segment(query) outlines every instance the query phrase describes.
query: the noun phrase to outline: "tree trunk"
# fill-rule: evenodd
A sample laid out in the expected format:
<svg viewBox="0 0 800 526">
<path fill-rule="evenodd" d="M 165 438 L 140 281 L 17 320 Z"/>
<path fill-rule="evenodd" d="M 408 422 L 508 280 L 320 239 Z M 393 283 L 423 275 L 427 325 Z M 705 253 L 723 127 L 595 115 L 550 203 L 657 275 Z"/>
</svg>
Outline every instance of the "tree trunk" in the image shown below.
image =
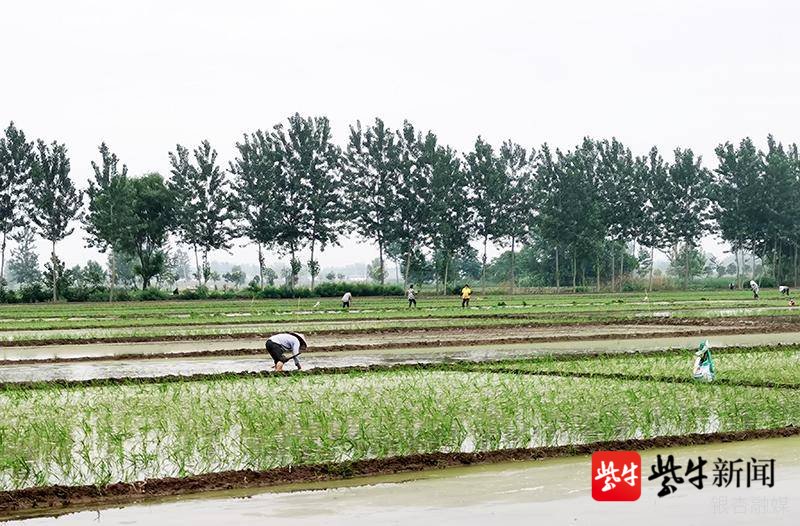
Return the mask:
<svg viewBox="0 0 800 526">
<path fill-rule="evenodd" d="M 689 266 L 691 248 L 688 239 L 685 245 L 685 267 L 684 286 L 684 290 L 688 290 L 689 278 L 689 274 L 690 264 Z"/>
<path fill-rule="evenodd" d="M 511 241 L 512 241 L 511 246 L 511 254 L 510 277 L 510 294 L 514 294 L 515 279 L 514 276 L 515 254 L 515 236 L 512 236 Z"/>
<path fill-rule="evenodd" d="M 484 248 L 482 261 L 481 282 L 480 287 L 481 285 L 481 292 L 485 294 L 485 275 L 487 259 L 488 234 L 484 234 L 484 241 L 483 246 Z"/>
<path fill-rule="evenodd" d="M 109 302 L 113 302 L 114 289 L 116 280 L 116 253 L 115 249 L 111 246 L 110 255 L 110 265 L 111 267 L 110 272 Z"/>
<path fill-rule="evenodd" d="M 559 253 L 558 246 L 556 246 L 555 253 L 555 263 L 556 285 L 556 293 L 560 293 L 560 282 L 559 259 Z"/>
<path fill-rule="evenodd" d="M 295 266 L 294 264 L 296 260 L 296 252 L 293 244 L 290 248 L 291 259 L 290 262 L 290 281 L 289 286 L 290 290 L 294 290 L 295 276 Z"/>
<path fill-rule="evenodd" d="M 57 302 L 57 266 L 56 253 L 55 251 L 56 243 L 54 239 L 52 242 L 52 251 L 51 256 L 52 274 L 53 296 L 53 302 Z"/>
<path fill-rule="evenodd" d="M 611 292 L 613 293 L 615 290 L 615 285 L 616 281 L 615 276 L 616 276 L 615 257 L 615 253 L 612 245 L 611 250 Z"/>
<path fill-rule="evenodd" d="M 203 278 L 204 286 L 206 286 L 207 288 L 208 277 L 206 273 L 206 269 L 209 269 L 209 275 L 210 273 L 210 267 L 208 261 L 208 251 L 204 250 L 203 251 Z"/>
<path fill-rule="evenodd" d="M 735 252 L 737 273 L 737 279 L 736 283 L 737 285 L 737 289 L 741 289 L 741 276 L 743 268 L 743 256 L 741 246 L 741 239 L 739 239 L 737 244 L 737 248 Z M 740 264 L 740 258 L 742 258 L 741 265 Z"/>
<path fill-rule="evenodd" d="M 772 256 L 773 278 L 777 283 L 778 277 L 777 267 L 778 261 L 778 241 L 776 237 L 773 246 L 773 251 Z"/>
<path fill-rule="evenodd" d="M 649 248 L 651 248 L 651 259 L 649 273 L 649 279 L 648 292 L 652 293 L 653 274 L 654 266 L 654 246 Z"/>
<path fill-rule="evenodd" d="M 378 243 L 379 249 L 380 271 L 380 281 L 381 287 L 385 285 L 384 257 L 383 242 L 381 238 L 379 238 Z"/>
<path fill-rule="evenodd" d="M 576 270 L 576 256 L 573 247 L 572 264 L 572 283 L 573 293 L 577 293 L 576 274 L 577 274 Z"/>
<path fill-rule="evenodd" d="M 2 247 L 0 249 L 0 287 L 4 282 L 5 258 L 5 253 L 7 237 L 7 232 L 3 231 L 2 243 Z"/>
<path fill-rule="evenodd" d="M 600 258 L 599 253 L 596 257 L 596 292 L 600 293 L 600 285 L 601 281 L 600 276 Z"/>
<path fill-rule="evenodd" d="M 442 295 L 447 295 L 448 293 L 448 283 L 449 261 L 449 255 L 445 253 L 445 262 L 444 275 L 443 288 Z"/>
<path fill-rule="evenodd" d="M 413 245 L 410 245 L 408 251 L 406 255 L 406 261 L 404 273 L 404 287 L 408 286 L 410 267 L 411 257 L 413 249 Z"/>
<path fill-rule="evenodd" d="M 396 278 L 396 283 L 400 283 L 400 278 L 399 271 L 400 263 L 399 259 L 395 258 L 393 258 L 394 264 L 395 262 Z"/>
<path fill-rule="evenodd" d="M 620 270 L 619 274 L 618 283 L 619 291 L 622 292 L 623 284 L 624 266 L 625 245 L 623 241 L 623 245 L 621 249 L 620 260 Z"/>
<path fill-rule="evenodd" d="M 756 254 L 755 241 L 751 241 L 751 280 L 755 280 L 755 260 Z"/>
<path fill-rule="evenodd" d="M 196 243 L 194 243 L 193 246 L 195 256 L 196 264 L 196 271 L 197 273 L 196 276 L 199 287 L 201 284 L 201 279 L 204 275 L 200 267 L 198 252 Z"/>
<path fill-rule="evenodd" d="M 795 242 L 794 245 L 793 271 L 793 287 L 797 287 L 797 278 L 798 270 L 797 265 L 798 253 L 798 249 L 797 242 Z"/>
<path fill-rule="evenodd" d="M 316 267 L 314 259 L 315 249 L 315 241 L 312 236 L 311 247 L 311 254 L 309 268 L 309 272 L 311 276 L 311 288 L 313 291 L 315 284 L 315 277 Z"/>
<path fill-rule="evenodd" d="M 262 249 L 262 246 L 260 242 L 257 243 L 258 249 L 259 271 L 259 283 L 262 288 L 265 286 L 264 281 L 264 261 Z"/>
</svg>

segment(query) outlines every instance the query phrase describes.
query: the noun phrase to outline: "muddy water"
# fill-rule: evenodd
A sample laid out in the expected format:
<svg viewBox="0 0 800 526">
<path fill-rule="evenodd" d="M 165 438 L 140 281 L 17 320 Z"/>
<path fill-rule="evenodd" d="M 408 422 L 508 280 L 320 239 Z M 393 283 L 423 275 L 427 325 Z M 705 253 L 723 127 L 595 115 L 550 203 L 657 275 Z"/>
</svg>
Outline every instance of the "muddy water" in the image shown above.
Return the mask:
<svg viewBox="0 0 800 526">
<path fill-rule="evenodd" d="M 462 360 L 490 360 L 522 358 L 550 352 L 624 352 L 678 348 L 694 349 L 703 338 L 698 336 L 640 339 L 549 342 L 545 343 L 423 348 L 392 349 L 327 353 L 308 353 L 301 356 L 302 365 L 306 368 L 443 362 Z M 262 371 L 271 369 L 273 362 L 265 355 L 260 356 L 176 358 L 145 360 L 112 360 L 70 363 L 11 365 L 0 367 L 0 381 L 10 382 L 64 379 L 71 380 L 133 376 L 138 377 L 208 373 Z M 764 345 L 783 343 L 800 343 L 800 332 L 790 333 L 731 335 L 709 337 L 712 347 Z M 295 367 L 289 362 L 287 369 Z"/>
<path fill-rule="evenodd" d="M 740 317 L 778 313 L 786 314 L 795 313 L 800 314 L 798 307 L 788 306 L 765 306 L 763 307 L 731 308 L 720 308 L 688 311 L 679 309 L 671 310 L 659 310 L 641 311 L 633 314 L 637 317 L 653 317 L 668 318 L 676 316 L 709 317 L 709 318 L 720 317 Z"/>
<path fill-rule="evenodd" d="M 709 526 L 739 524 L 797 524 L 800 510 L 800 437 L 646 451 L 642 453 L 642 476 L 649 476 L 657 454 L 673 454 L 682 476 L 688 459 L 700 456 L 708 462 L 703 471 L 707 478 L 701 491 L 685 480 L 675 494 L 658 498 L 659 482 L 643 480 L 641 498 L 634 502 L 597 502 L 592 499 L 590 487 L 591 470 L 589 456 L 469 467 L 381 477 L 355 479 L 343 482 L 282 487 L 263 492 L 227 492 L 118 508 L 75 512 L 55 519 L 36 518 L 17 523 L 29 526 L 52 524 L 65 525 L 97 524 L 104 525 L 254 525 L 259 524 L 373 526 L 377 524 L 449 525 L 518 524 L 591 525 L 647 524 L 651 526 L 680 524 Z M 741 487 L 719 488 L 713 485 L 713 463 L 719 458 L 724 460 L 749 459 L 775 459 L 774 487 L 747 487 L 743 478 Z"/>
<path fill-rule="evenodd" d="M 462 330 L 408 331 L 377 335 L 371 334 L 327 335 L 314 336 L 310 342 L 311 346 L 369 345 L 376 344 L 420 342 L 429 339 L 467 342 L 480 339 L 570 337 L 602 337 L 618 334 L 650 334 L 688 332 L 703 330 L 725 329 L 731 327 L 613 325 L 615 326 L 580 326 L 537 328 L 517 327 L 499 330 L 482 330 L 478 331 Z M 0 360 L 100 357 L 114 356 L 124 354 L 151 354 L 240 349 L 263 349 L 263 339 L 249 338 L 233 338 L 224 340 L 117 343 L 87 344 L 65 344 L 36 346 L 0 347 Z"/>
</svg>

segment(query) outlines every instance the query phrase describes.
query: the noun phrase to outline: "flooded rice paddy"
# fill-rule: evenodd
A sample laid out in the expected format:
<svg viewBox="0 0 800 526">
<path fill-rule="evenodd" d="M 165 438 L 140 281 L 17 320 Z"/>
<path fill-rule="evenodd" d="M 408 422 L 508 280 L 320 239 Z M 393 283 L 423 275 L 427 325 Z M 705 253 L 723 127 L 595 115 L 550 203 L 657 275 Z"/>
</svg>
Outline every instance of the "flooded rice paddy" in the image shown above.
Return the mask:
<svg viewBox="0 0 800 526">
<path fill-rule="evenodd" d="M 490 344 L 477 346 L 449 347 L 427 347 L 319 353 L 310 352 L 300 356 L 304 368 L 408 364 L 413 363 L 433 363 L 466 360 L 474 361 L 524 358 L 546 353 L 631 352 L 681 348 L 693 350 L 704 337 L 695 335 L 674 337 L 660 337 L 640 339 L 612 339 L 581 341 L 564 341 L 516 344 Z M 264 371 L 271 369 L 273 364 L 266 353 L 262 356 L 182 357 L 142 360 L 103 360 L 80 362 L 7 365 L 0 367 L 0 382 L 63 380 L 83 380 L 103 378 L 139 377 L 209 373 Z M 769 345 L 800 343 L 800 332 L 785 333 L 724 335 L 709 336 L 712 347 Z M 205 349 L 228 345 L 238 348 L 249 346 L 260 349 L 263 345 L 262 341 L 243 340 L 230 342 L 182 342 L 178 349 Z M 33 351 L 45 359 L 54 356 L 71 356 L 71 346 L 63 346 L 62 352 L 48 348 L 25 350 L 27 357 Z M 118 349 L 120 353 L 129 352 L 128 347 L 138 347 L 146 349 L 161 349 L 141 344 L 116 344 L 112 346 L 103 345 L 74 347 L 97 347 L 97 350 Z M 6 354 L 16 355 L 21 349 L 5 349 Z M 286 369 L 295 367 L 290 361 Z M 174 341 L 164 345 L 175 346 Z M 81 349 L 75 349 L 75 353 L 82 353 Z"/>
<path fill-rule="evenodd" d="M 377 524 L 416 525 L 483 525 L 487 524 L 524 525 L 536 524 L 606 526 L 625 524 L 726 526 L 731 525 L 795 525 L 800 510 L 800 437 L 642 451 L 642 476 L 648 476 L 657 454 L 674 456 L 676 463 L 685 467 L 688 459 L 701 456 L 709 462 L 706 467 L 709 478 L 701 491 L 684 481 L 675 494 L 662 498 L 656 495 L 661 486 L 655 481 L 644 480 L 641 498 L 634 502 L 597 502 L 592 499 L 590 488 L 590 457 L 586 456 L 436 470 L 418 473 L 356 479 L 332 483 L 288 486 L 262 491 L 233 491 L 116 508 L 77 510 L 57 518 L 36 518 L 8 523 L 24 526 L 57 525 L 190 525 L 194 526 L 284 524 L 292 526 L 320 525 L 373 526 Z M 744 459 L 775 459 L 774 487 L 719 488 L 713 485 L 713 472 L 707 468 L 719 458 L 727 460 Z"/>
</svg>

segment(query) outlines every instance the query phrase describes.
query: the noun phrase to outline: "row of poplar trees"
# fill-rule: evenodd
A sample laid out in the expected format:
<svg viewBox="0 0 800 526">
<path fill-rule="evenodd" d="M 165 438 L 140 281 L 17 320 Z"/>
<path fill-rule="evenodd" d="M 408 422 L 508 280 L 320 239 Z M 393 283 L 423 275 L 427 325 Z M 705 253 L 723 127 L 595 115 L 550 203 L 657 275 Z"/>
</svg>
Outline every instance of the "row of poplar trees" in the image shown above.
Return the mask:
<svg viewBox="0 0 800 526">
<path fill-rule="evenodd" d="M 73 232 L 74 220 L 83 222 L 89 245 L 111 253 L 111 297 L 115 283 L 114 254 L 134 255 L 144 288 L 164 267 L 169 239 L 173 235 L 194 250 L 197 280 L 209 280 L 208 252 L 230 249 L 238 238 L 257 244 L 263 284 L 265 251 L 274 250 L 289 255 L 293 284 L 302 267 L 300 251 L 310 251 L 307 267 L 313 286 L 319 273 L 318 253 L 352 233 L 378 246 L 381 278 L 386 257 L 403 261 L 405 282 L 414 256 L 431 249 L 444 258 L 444 284 L 448 283 L 448 263 L 475 250 L 469 244 L 477 240 L 481 248 L 484 280 L 489 242 L 511 248 L 510 284 L 514 283 L 514 255 L 520 244 L 543 241 L 555 257 L 555 285 L 561 288 L 559 265 L 569 265 L 574 289 L 578 261 L 594 260 L 599 289 L 602 248 L 614 241 L 621 253 L 611 252 L 611 288 L 615 287 L 615 276 L 624 274 L 624 254 L 631 242 L 653 251 L 684 246 L 688 284 L 690 252 L 704 234 L 716 232 L 732 246 L 739 269 L 744 251 L 770 261 L 776 279 L 784 279 L 789 268 L 796 273 L 800 220 L 800 162 L 796 145 L 785 147 L 769 136 L 766 151 L 759 151 L 750 139 L 717 146 L 718 168 L 711 172 L 690 149 L 676 149 L 668 162 L 655 147 L 640 157 L 618 141 L 585 139 L 572 149 L 526 148 L 507 140 L 497 149 L 478 136 L 472 151 L 463 155 L 439 141 L 433 132 L 422 133 L 406 120 L 400 130 L 389 129 L 380 118 L 370 125 L 353 124 L 344 150 L 332 141 L 330 122 L 324 117 L 305 118 L 295 113 L 285 124 L 243 135 L 227 170 L 220 167 L 216 152 L 206 140 L 193 150 L 179 145 L 169 154 L 170 174 L 166 179 L 156 172 L 133 178 L 104 142 L 85 193 L 72 184 L 66 146 L 58 143 L 30 142 L 12 122 L 0 140 L 0 274 L 4 266 L 6 240 L 18 226 L 32 227 L 52 245 L 51 266 L 58 271 L 57 243 Z M 751 275 L 756 269 L 751 255 Z"/>
</svg>

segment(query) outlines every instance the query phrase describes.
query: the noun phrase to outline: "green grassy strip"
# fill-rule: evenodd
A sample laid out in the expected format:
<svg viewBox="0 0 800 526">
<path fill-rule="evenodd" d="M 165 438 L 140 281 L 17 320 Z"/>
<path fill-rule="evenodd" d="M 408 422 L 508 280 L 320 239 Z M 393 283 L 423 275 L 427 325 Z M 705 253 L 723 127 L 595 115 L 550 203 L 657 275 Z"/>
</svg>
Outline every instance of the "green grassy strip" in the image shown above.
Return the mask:
<svg viewBox="0 0 800 526">
<path fill-rule="evenodd" d="M 353 372 L 335 375 L 269 375 L 263 377 L 104 386 L 75 389 L 20 390 L 0 392 L 0 490 L 52 484 L 98 484 L 242 469 L 261 471 L 279 467 L 437 452 L 488 451 L 674 435 L 779 428 L 800 423 L 800 392 L 787 389 L 765 389 L 697 384 L 673 384 L 665 391 L 664 383 L 466 372 L 406 369 L 380 372 Z"/>
<path fill-rule="evenodd" d="M 527 371 L 545 374 L 563 374 L 579 376 L 594 376 L 610 378 L 644 378 L 654 380 L 690 381 L 694 357 L 691 351 L 679 350 L 671 352 L 659 352 L 644 356 L 635 354 L 619 355 L 605 354 L 596 356 L 592 359 L 566 359 L 548 356 L 524 360 L 478 364 L 473 367 L 477 370 Z M 720 349 L 714 352 L 714 360 L 717 373 L 717 383 L 760 386 L 800 387 L 800 345 Z"/>
</svg>

